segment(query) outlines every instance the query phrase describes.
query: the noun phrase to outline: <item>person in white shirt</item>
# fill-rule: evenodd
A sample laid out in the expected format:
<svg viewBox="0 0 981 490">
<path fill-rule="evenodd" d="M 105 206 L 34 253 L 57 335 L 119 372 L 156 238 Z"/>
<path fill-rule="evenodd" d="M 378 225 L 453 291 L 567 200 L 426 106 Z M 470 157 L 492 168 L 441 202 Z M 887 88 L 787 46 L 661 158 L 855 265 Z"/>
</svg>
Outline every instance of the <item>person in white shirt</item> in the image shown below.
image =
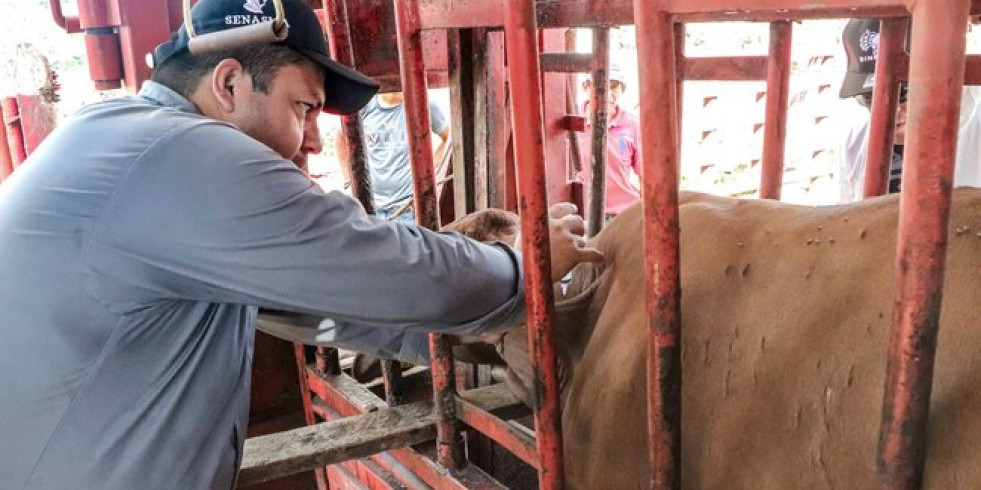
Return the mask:
<svg viewBox="0 0 981 490">
<path fill-rule="evenodd" d="M 874 19 L 852 19 L 846 26 L 843 33 L 843 41 L 848 59 L 848 71 L 843 81 L 839 94 L 841 98 L 853 98 L 864 107 L 869 108 L 874 84 L 874 73 L 878 50 L 879 21 Z M 957 149 L 954 177 L 954 186 L 981 187 L 981 114 L 978 109 L 977 87 L 965 87 L 962 96 Z M 871 122 L 867 112 L 848 132 L 837 154 L 839 174 L 840 202 L 854 202 L 862 199 L 867 162 L 868 142 Z M 906 86 L 901 91 L 895 126 L 893 156 L 890 168 L 888 192 L 898 192 L 901 188 L 901 179 L 907 110 L 906 103 Z"/>
</svg>

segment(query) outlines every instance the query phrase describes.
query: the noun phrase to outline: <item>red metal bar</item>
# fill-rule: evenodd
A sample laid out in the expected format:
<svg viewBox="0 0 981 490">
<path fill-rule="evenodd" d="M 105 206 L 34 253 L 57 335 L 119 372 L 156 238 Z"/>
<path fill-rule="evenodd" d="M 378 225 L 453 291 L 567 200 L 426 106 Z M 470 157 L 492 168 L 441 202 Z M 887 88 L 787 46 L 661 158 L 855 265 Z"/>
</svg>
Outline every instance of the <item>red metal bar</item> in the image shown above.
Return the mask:
<svg viewBox="0 0 981 490">
<path fill-rule="evenodd" d="M 416 475 L 432 488 L 457 490 L 488 489 L 505 490 L 502 486 L 474 465 L 470 465 L 452 472 L 448 472 L 434 461 L 409 448 L 391 450 L 387 452 L 397 463 L 388 463 L 384 453 L 373 455 L 371 459 L 397 477 L 404 474 Z M 330 411 L 334 411 L 343 416 L 353 416 L 385 406 L 385 402 L 346 375 L 332 376 L 320 376 L 315 371 L 308 369 L 310 389 L 319 396 L 324 403 L 314 403 L 314 409 L 322 412 L 325 419 L 331 417 Z M 408 479 L 402 482 L 409 485 Z"/>
<path fill-rule="evenodd" d="M 540 59 L 542 72 L 580 73 L 583 73 L 591 71 L 594 56 L 590 53 L 565 52 L 567 53 L 542 53 Z"/>
<path fill-rule="evenodd" d="M 640 88 L 641 157 L 643 162 L 642 193 L 644 214 L 645 270 L 647 289 L 646 308 L 649 328 L 648 359 L 648 427 L 650 442 L 651 486 L 656 489 L 680 489 L 681 394 L 680 333 L 680 284 L 678 198 L 678 177 L 679 143 L 676 117 L 663 117 L 664 114 L 676 114 L 674 42 L 671 16 L 663 10 L 665 2 L 635 2 L 636 29 L 639 64 Z"/>
<path fill-rule="evenodd" d="M 770 24 L 769 59 L 767 66 L 767 97 L 765 111 L 765 117 L 760 198 L 780 200 L 784 164 L 791 51 L 792 25 L 789 21 L 777 21 Z"/>
<path fill-rule="evenodd" d="M 345 136 L 351 170 L 352 188 L 353 195 L 362 205 L 367 213 L 374 214 L 374 208 L 370 177 L 365 149 L 363 129 L 359 115 L 355 114 L 342 117 L 342 131 Z M 324 0 L 326 33 L 332 57 L 341 64 L 354 68 L 354 56 L 346 2 L 342 0 Z"/>
<path fill-rule="evenodd" d="M 606 170 L 608 153 L 607 144 L 609 121 L 609 71 L 610 63 L 609 28 L 593 28 L 592 87 L 590 94 L 590 112 L 592 121 L 590 157 L 589 198 L 587 221 L 587 236 L 592 237 L 599 233 L 605 221 Z"/>
<path fill-rule="evenodd" d="M 6 120 L 3 113 L 5 113 L 0 106 L 0 183 L 8 177 L 13 171 L 14 167 L 10 147 L 8 141 Z"/>
<path fill-rule="evenodd" d="M 941 309 L 948 222 L 964 68 L 965 32 L 970 4 L 968 0 L 933 0 L 912 3 L 913 27 L 910 72 L 909 114 L 900 209 L 896 268 L 896 290 L 889 347 L 878 451 L 878 469 L 885 489 L 917 489 L 921 486 L 927 439 L 927 427 L 939 317 Z"/>
<path fill-rule="evenodd" d="M 711 0 L 699 2 L 688 0 L 672 0 L 664 4 L 664 10 L 672 14 L 675 22 L 731 21 L 769 21 L 793 18 L 799 20 L 818 18 L 836 18 L 862 16 L 880 18 L 909 16 L 903 0 L 830 0 L 818 2 L 803 3 L 798 0 L 764 0 L 757 2 L 743 2 L 742 6 L 734 5 L 733 0 Z M 636 24 L 631 0 L 612 0 L 585 2 L 562 0 L 540 0 L 536 2 L 539 28 L 584 28 Z M 501 27 L 504 22 L 503 5 L 509 2 L 502 0 L 469 0 L 465 2 L 426 2 L 421 5 L 423 29 L 450 29 L 472 27 Z"/>
<path fill-rule="evenodd" d="M 675 54 L 675 86 L 676 96 L 677 122 L 679 145 L 681 149 L 682 134 L 683 130 L 683 118 L 684 84 L 686 79 L 685 75 L 684 67 L 687 60 L 685 55 L 686 41 L 686 29 L 685 24 L 677 23 L 673 25 L 674 30 Z M 679 158 L 679 170 L 680 168 L 680 156 Z"/>
<path fill-rule="evenodd" d="M 863 194 L 866 198 L 885 194 L 888 189 L 889 176 L 894 144 L 894 132 L 899 94 L 899 77 L 905 78 L 906 73 L 898 73 L 900 57 L 904 57 L 904 49 L 907 27 L 907 19 L 883 19 L 880 26 L 879 45 L 871 110 L 871 123 Z"/>
<path fill-rule="evenodd" d="M 459 398 L 457 407 L 460 420 L 488 437 L 505 448 L 526 463 L 536 468 L 540 467 L 535 439 L 527 436 L 512 426 L 507 422 Z"/>
<path fill-rule="evenodd" d="M 2 102 L 3 118 L 6 126 L 7 142 L 9 147 L 12 164 L 12 168 L 15 169 L 25 161 L 27 157 L 24 134 L 19 107 L 16 97 L 5 97 Z"/>
<path fill-rule="evenodd" d="M 146 62 L 146 55 L 153 52 L 157 45 L 168 38 L 170 31 L 170 9 L 168 2 L 160 1 L 130 0 L 111 0 L 115 5 L 114 13 L 123 21 L 119 26 L 118 31 L 124 78 L 126 89 L 132 92 L 138 91 L 143 81 L 149 79 L 151 69 Z"/>
<path fill-rule="evenodd" d="M 79 18 L 76 16 L 65 17 L 62 10 L 60 0 L 48 0 L 53 21 L 67 33 L 77 33 L 81 31 L 79 23 Z"/>
<path fill-rule="evenodd" d="M 706 57 L 684 58 L 682 62 L 683 68 L 683 76 L 685 80 L 716 81 L 755 81 L 767 79 L 767 64 L 768 58 L 764 56 L 742 56 L 740 57 Z"/>
<path fill-rule="evenodd" d="M 520 213 L 522 225 L 523 258 L 526 280 L 527 324 L 532 366 L 535 377 L 535 423 L 539 456 L 541 463 L 539 470 L 539 489 L 561 489 L 564 485 L 561 425 L 558 403 L 558 383 L 555 351 L 552 343 L 554 311 L 546 194 L 542 94 L 539 62 L 538 31 L 535 19 L 535 6 L 533 0 L 513 0 L 506 3 L 505 37 L 508 57 L 508 72 L 513 96 L 510 101 L 513 126 L 520 129 L 513 132 L 515 157 L 517 162 Z"/>
<path fill-rule="evenodd" d="M 312 425 L 317 422 L 313 407 L 311 394 L 307 374 L 307 368 L 306 349 L 304 345 L 300 343 L 294 343 L 294 354 L 297 366 L 300 390 L 303 407 L 305 421 L 307 425 Z M 314 470 L 317 486 L 319 490 L 327 490 L 329 485 L 325 468 L 318 468 Z"/>
<path fill-rule="evenodd" d="M 431 229 L 438 229 L 439 223 L 435 185 L 425 70 L 419 22 L 419 5 L 417 0 L 395 0 L 395 11 L 401 79 L 405 101 L 407 130 L 414 185 L 414 201 L 417 220 L 421 225 Z M 438 422 L 437 446 L 440 463 L 452 470 L 463 465 L 463 443 L 456 430 L 454 409 L 455 385 L 454 365 L 448 339 L 434 333 L 430 338 L 435 411 Z"/>
</svg>

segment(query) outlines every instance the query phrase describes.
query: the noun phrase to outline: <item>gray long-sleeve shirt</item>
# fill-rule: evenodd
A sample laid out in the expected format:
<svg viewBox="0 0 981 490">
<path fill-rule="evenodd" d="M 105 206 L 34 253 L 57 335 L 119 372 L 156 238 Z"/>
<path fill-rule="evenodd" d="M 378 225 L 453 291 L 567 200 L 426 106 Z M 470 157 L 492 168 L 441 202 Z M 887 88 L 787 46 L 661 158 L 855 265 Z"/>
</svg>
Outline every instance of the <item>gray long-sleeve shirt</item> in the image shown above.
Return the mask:
<svg viewBox="0 0 981 490">
<path fill-rule="evenodd" d="M 305 339 L 334 342 L 409 359 L 426 357 L 422 330 L 469 334 L 498 329 L 521 317 L 524 305 L 520 261 L 508 247 L 482 245 L 452 234 L 442 234 L 367 217 L 356 202 L 339 193 L 325 194 L 289 162 L 232 126 L 201 116 L 187 99 L 149 81 L 138 96 L 90 106 L 52 134 L 19 170 L 0 187 L 0 488 L 167 489 L 231 488 L 239 461 L 247 422 L 253 335 L 260 306 L 333 319 L 314 330 L 278 333 Z"/>
</svg>

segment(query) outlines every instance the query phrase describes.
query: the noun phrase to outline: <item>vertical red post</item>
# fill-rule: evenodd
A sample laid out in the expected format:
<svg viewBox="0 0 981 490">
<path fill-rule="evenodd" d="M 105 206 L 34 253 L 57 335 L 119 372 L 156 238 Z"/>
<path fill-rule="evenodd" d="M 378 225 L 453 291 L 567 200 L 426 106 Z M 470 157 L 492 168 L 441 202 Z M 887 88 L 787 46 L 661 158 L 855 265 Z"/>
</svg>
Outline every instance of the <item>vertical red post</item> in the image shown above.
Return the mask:
<svg viewBox="0 0 981 490">
<path fill-rule="evenodd" d="M 6 120 L 3 116 L 3 111 L 0 109 L 0 183 L 8 177 L 13 171 L 13 163 L 11 154 L 11 150 L 8 143 L 7 128 Z"/>
<path fill-rule="evenodd" d="M 899 93 L 899 65 L 904 49 L 907 19 L 891 19 L 880 20 L 879 48 L 875 74 L 875 81 L 871 109 L 871 120 L 863 194 L 866 198 L 885 194 L 888 190 L 889 175 L 894 143 L 894 132 Z"/>
<path fill-rule="evenodd" d="M 644 216 L 645 269 L 647 293 L 646 309 L 649 327 L 648 360 L 648 425 L 652 489 L 680 489 L 681 397 L 680 328 L 680 271 L 678 203 L 678 171 L 679 149 L 677 117 L 664 117 L 677 114 L 675 50 L 671 16 L 665 11 L 663 1 L 635 1 L 634 5 L 639 63 L 640 87 L 641 156 L 643 161 L 642 192 Z"/>
<path fill-rule="evenodd" d="M 609 69 L 610 65 L 609 28 L 593 28 L 593 49 L 591 78 L 592 86 L 590 93 L 591 134 L 589 204 L 587 219 L 587 235 L 591 237 L 599 233 L 603 226 L 605 218 L 605 197 L 607 157 L 607 144 L 609 121 Z"/>
<path fill-rule="evenodd" d="M 909 83 L 909 115 L 900 207 L 896 270 L 896 290 L 888 355 L 878 450 L 878 468 L 884 489 L 917 489 L 921 487 L 927 440 L 927 428 L 936 344 L 941 306 L 949 211 L 965 60 L 966 30 L 970 0 L 933 0 L 912 4 L 913 31 Z"/>
<path fill-rule="evenodd" d="M 7 143 L 9 147 L 12 164 L 12 168 L 15 169 L 26 160 L 27 156 L 25 141 L 20 112 L 16 97 L 5 97 L 2 103 L 3 119 L 6 126 Z"/>
<path fill-rule="evenodd" d="M 535 422 L 540 464 L 539 471 L 539 489 L 560 490 L 564 485 L 561 421 L 558 404 L 558 382 L 555 351 L 552 343 L 554 311 L 551 271 L 545 174 L 543 109 L 537 26 L 534 0 L 511 0 L 506 3 L 505 36 L 508 60 L 508 72 L 512 96 L 510 100 L 513 125 L 514 151 L 517 164 L 520 212 L 523 244 L 523 262 L 525 271 L 528 333 L 532 367 L 535 377 Z"/>
<path fill-rule="evenodd" d="M 679 152 L 682 145 L 681 141 L 683 129 L 683 116 L 684 84 L 685 78 L 684 71 L 686 36 L 686 26 L 682 23 L 674 23 L 674 29 L 676 61 L 675 65 L 676 75 L 676 90 L 678 118 L 677 125 L 679 144 Z M 680 168 L 680 153 L 679 155 L 679 170 Z"/>
<path fill-rule="evenodd" d="M 405 103 L 407 131 L 415 194 L 414 203 L 417 219 L 421 225 L 436 230 L 439 226 L 437 207 L 426 80 L 421 38 L 422 34 L 417 0 L 395 0 L 395 11 L 401 80 Z M 430 338 L 434 400 L 437 422 L 437 446 L 440 463 L 451 469 L 461 466 L 463 462 L 462 440 L 457 435 L 455 424 L 455 377 L 453 360 L 449 342 L 444 336 L 433 334 Z"/>
<path fill-rule="evenodd" d="M 770 25 L 769 54 L 767 64 L 767 96 L 766 101 L 760 198 L 779 200 L 781 195 L 784 164 L 791 51 L 792 25 L 789 21 L 774 21 Z"/>
</svg>

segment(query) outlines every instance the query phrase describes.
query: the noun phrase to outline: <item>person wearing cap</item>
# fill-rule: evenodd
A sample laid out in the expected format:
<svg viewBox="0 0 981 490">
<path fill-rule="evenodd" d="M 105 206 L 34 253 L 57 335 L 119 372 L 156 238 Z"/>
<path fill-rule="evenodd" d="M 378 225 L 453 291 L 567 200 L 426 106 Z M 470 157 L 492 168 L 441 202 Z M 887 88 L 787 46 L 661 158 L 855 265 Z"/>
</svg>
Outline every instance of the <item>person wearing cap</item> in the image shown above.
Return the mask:
<svg viewBox="0 0 981 490">
<path fill-rule="evenodd" d="M 366 153 L 376 216 L 415 224 L 415 215 L 411 207 L 413 188 L 403 92 L 396 91 L 376 95 L 359 113 L 364 133 Z M 447 147 L 450 129 L 446 117 L 435 102 L 429 101 L 430 129 L 440 140 L 434 152 L 434 162 L 439 162 Z M 347 180 L 351 179 L 349 155 L 346 140 L 342 133 L 338 131 L 336 145 L 340 165 Z"/>
<path fill-rule="evenodd" d="M 879 21 L 875 19 L 851 19 L 843 30 L 842 39 L 848 62 L 848 68 L 838 95 L 843 99 L 853 98 L 860 105 L 865 108 L 865 112 L 848 131 L 837 153 L 839 176 L 840 202 L 854 202 L 863 198 L 869 136 L 871 121 L 869 116 L 879 42 Z M 965 86 L 962 96 L 954 180 L 954 186 L 981 187 L 981 114 L 974 88 Z M 907 112 L 906 100 L 907 90 L 905 85 L 901 88 L 893 138 L 894 142 L 888 187 L 888 193 L 900 191 Z"/>
<path fill-rule="evenodd" d="M 637 116 L 623 108 L 620 101 L 627 88 L 625 78 L 617 65 L 611 65 L 609 70 L 607 151 L 606 186 L 604 212 L 607 219 L 611 219 L 640 199 L 640 192 L 637 182 L 641 173 L 639 125 Z M 585 145 L 581 154 L 588 154 L 589 131 L 587 130 L 579 142 Z M 589 113 L 589 98 L 583 105 L 583 112 Z M 591 83 L 584 86 L 589 91 Z"/>
<path fill-rule="evenodd" d="M 307 323 L 271 323 L 270 331 L 291 339 L 330 344 L 418 362 L 428 360 L 426 330 L 464 336 L 497 331 L 524 315 L 524 295 L 520 255 L 504 244 L 484 245 L 454 234 L 444 234 L 369 217 L 355 200 L 340 193 L 326 194 L 289 160 L 300 152 L 321 110 L 345 115 L 359 110 L 378 89 L 373 81 L 332 61 L 316 14 L 301 0 L 264 1 L 200 0 L 190 12 L 191 20 L 154 52 L 154 74 L 137 95 L 88 106 L 50 135 L 19 170 L 0 187 L 0 471 L 0 487 L 23 489 L 233 489 L 247 428 L 253 335 L 260 307 L 316 319 Z M 581 260 L 601 260 L 600 252 L 582 247 L 582 222 L 563 209 L 555 216 L 551 244 L 553 272 L 563 274 Z"/>
</svg>

